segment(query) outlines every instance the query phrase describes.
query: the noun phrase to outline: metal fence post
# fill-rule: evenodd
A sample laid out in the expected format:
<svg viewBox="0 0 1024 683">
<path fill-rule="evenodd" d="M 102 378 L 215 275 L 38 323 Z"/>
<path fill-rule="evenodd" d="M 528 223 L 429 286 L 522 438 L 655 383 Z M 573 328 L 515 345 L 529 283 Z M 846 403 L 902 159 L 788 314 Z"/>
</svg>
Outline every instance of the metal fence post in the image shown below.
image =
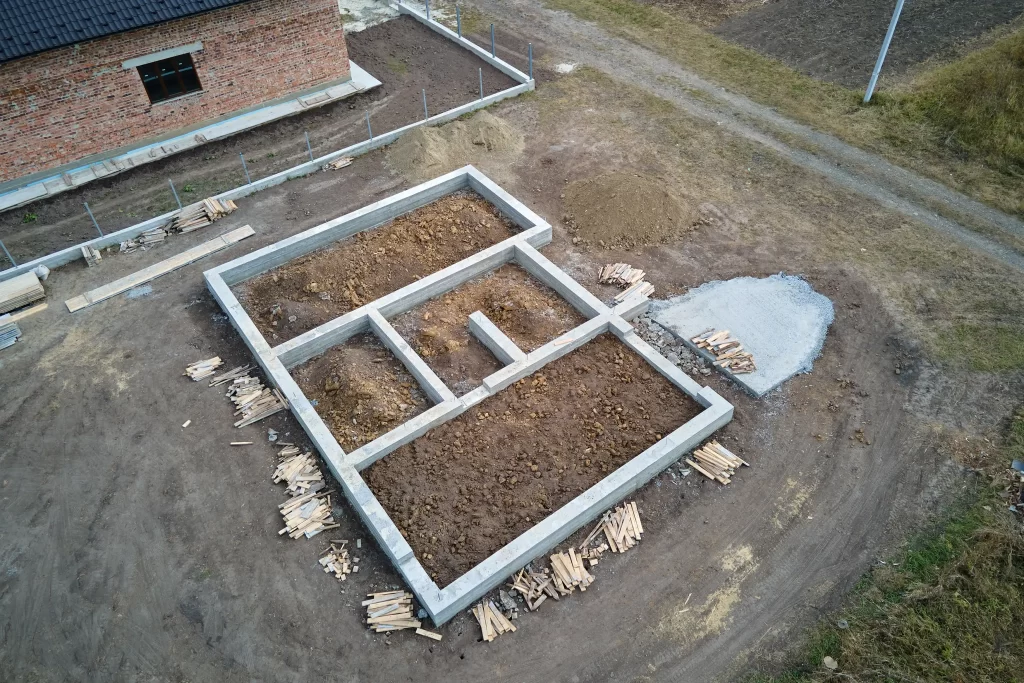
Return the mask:
<svg viewBox="0 0 1024 683">
<path fill-rule="evenodd" d="M 457 31 L 458 36 L 461 40 L 462 37 L 461 26 L 461 20 L 460 9 L 458 5 L 456 5 L 456 9 Z"/>
<path fill-rule="evenodd" d="M 430 20 L 430 9 L 429 0 L 425 0 L 425 4 L 426 16 L 427 20 Z"/>
<path fill-rule="evenodd" d="M 422 92 L 423 103 L 424 111 L 424 115 L 425 119 L 429 119 L 429 114 L 428 112 L 426 95 L 425 93 L 425 89 L 423 89 Z"/>
<path fill-rule="evenodd" d="M 304 131 L 305 140 L 307 147 L 311 163 L 314 159 L 314 157 L 311 148 L 308 132 Z"/>
<path fill-rule="evenodd" d="M 89 216 L 98 232 L 101 237 L 105 236 L 104 235 L 93 214 L 87 202 L 85 202 L 84 206 Z"/>
<path fill-rule="evenodd" d="M 13 257 L 8 250 L 4 245 L 2 241 L 0 241 L 0 248 L 2 248 L 4 253 L 13 266 L 17 267 L 17 264 Z"/>
<path fill-rule="evenodd" d="M 252 183 L 243 154 L 241 152 L 239 155 L 242 163 L 244 172 L 247 179 L 247 183 L 250 184 Z"/>
<path fill-rule="evenodd" d="M 169 184 L 179 209 L 180 211 L 183 207 L 178 194 L 172 180 L 168 179 Z"/>
<path fill-rule="evenodd" d="M 528 55 L 529 75 L 529 79 L 533 81 L 533 54 L 532 43 L 528 43 Z"/>
<path fill-rule="evenodd" d="M 886 56 L 904 4 L 904 0 L 897 0 L 897 3 L 870 79 L 863 101 L 865 103 L 869 103 L 871 99 Z"/>
<path fill-rule="evenodd" d="M 480 99 L 482 100 L 484 97 L 484 93 L 482 73 L 482 68 L 479 68 L 479 83 Z"/>
<path fill-rule="evenodd" d="M 365 112 L 366 123 L 368 129 L 369 137 L 372 141 L 373 138 L 372 129 L 368 112 Z"/>
<path fill-rule="evenodd" d="M 493 22 L 490 26 L 491 48 L 491 53 L 492 57 L 496 57 L 495 44 L 495 38 L 494 25 Z"/>
</svg>

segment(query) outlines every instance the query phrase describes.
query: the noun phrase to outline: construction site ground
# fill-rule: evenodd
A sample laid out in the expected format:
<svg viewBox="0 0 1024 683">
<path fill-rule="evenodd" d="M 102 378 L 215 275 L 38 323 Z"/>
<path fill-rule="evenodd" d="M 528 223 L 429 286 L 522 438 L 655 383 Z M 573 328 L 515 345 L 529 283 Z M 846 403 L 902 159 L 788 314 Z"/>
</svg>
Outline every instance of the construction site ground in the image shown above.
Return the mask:
<svg viewBox="0 0 1024 683">
<path fill-rule="evenodd" d="M 389 638 L 367 632 L 359 604 L 367 592 L 401 587 L 398 575 L 347 506 L 338 502 L 340 528 L 307 541 L 278 537 L 283 489 L 270 481 L 277 459 L 266 429 L 308 447 L 299 425 L 285 412 L 240 430 L 232 428 L 232 406 L 220 390 L 181 376 L 186 363 L 218 354 L 230 368 L 252 359 L 203 284 L 201 271 L 409 187 L 409 175 L 381 150 L 356 159 L 350 167 L 297 180 L 239 201 L 239 210 L 202 231 L 170 238 L 150 251 L 104 257 L 100 268 L 74 262 L 47 280 L 49 308 L 23 321 L 24 339 L 0 355 L 0 439 L 2 534 L 0 538 L 0 669 L 13 680 L 265 680 L 360 679 L 529 681 L 544 680 L 700 681 L 733 678 L 755 657 L 777 659 L 806 626 L 839 601 L 870 565 L 939 513 L 972 476 L 949 456 L 950 435 L 968 434 L 982 452 L 1024 390 L 1018 366 L 971 372 L 950 341 L 951 320 L 966 320 L 984 333 L 1000 320 L 1022 316 L 1024 275 L 865 199 L 646 92 L 588 69 L 558 76 L 542 45 L 536 44 L 538 92 L 489 110 L 526 140 L 515 159 L 478 152 L 473 162 L 554 225 L 554 240 L 542 252 L 594 293 L 609 295 L 594 283 L 601 264 L 624 261 L 645 269 L 660 298 L 714 279 L 800 272 L 835 304 L 836 318 L 812 373 L 796 377 L 762 400 L 753 400 L 717 374 L 696 377 L 735 404 L 735 418 L 718 437 L 749 463 L 727 488 L 672 467 L 635 494 L 646 534 L 637 549 L 602 559 L 589 590 L 520 617 L 518 632 L 483 645 L 474 618 L 463 613 L 443 628 L 440 643 L 402 632 Z M 699 219 L 650 243 L 614 247 L 565 222 L 567 187 L 613 172 L 635 172 L 665 187 Z M 70 315 L 61 302 L 246 223 L 257 231 L 247 241 L 155 281 L 146 289 Z M 360 571 L 341 584 L 316 565 L 328 538 L 362 539 Z"/>
</svg>

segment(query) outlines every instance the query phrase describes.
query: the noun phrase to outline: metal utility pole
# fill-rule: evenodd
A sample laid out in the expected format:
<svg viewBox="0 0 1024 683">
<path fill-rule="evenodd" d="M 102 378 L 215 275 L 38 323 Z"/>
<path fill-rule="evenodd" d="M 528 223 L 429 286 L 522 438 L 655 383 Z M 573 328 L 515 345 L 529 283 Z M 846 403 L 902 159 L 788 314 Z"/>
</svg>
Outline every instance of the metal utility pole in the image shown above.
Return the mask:
<svg viewBox="0 0 1024 683">
<path fill-rule="evenodd" d="M 898 0 L 893 14 L 870 79 L 863 101 L 865 104 L 870 102 L 873 94 L 896 27 L 904 5 L 905 0 Z"/>
</svg>

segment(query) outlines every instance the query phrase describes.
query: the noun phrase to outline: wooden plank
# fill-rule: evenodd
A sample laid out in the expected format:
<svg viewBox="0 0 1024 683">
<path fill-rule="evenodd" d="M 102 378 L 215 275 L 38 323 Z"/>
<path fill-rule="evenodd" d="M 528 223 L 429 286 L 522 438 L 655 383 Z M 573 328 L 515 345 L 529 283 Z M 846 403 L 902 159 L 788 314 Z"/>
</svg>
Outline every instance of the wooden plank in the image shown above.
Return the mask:
<svg viewBox="0 0 1024 683">
<path fill-rule="evenodd" d="M 641 521 L 639 515 L 637 506 L 635 502 L 631 502 L 630 505 L 632 509 L 635 526 L 638 533 L 642 535 L 644 533 Z"/>
<path fill-rule="evenodd" d="M 15 322 L 46 309 L 49 305 L 45 302 L 33 306 L 11 313 L 10 313 L 8 318 L 3 322 L 8 323 Z"/>
<path fill-rule="evenodd" d="M 161 261 L 135 273 L 127 276 L 68 300 L 65 302 L 70 312 L 75 312 L 117 295 L 175 270 L 223 249 L 256 233 L 250 226 L 246 225 L 188 250 L 171 258 Z"/>
<path fill-rule="evenodd" d="M 442 635 L 434 632 L 428 631 L 424 629 L 420 628 L 416 628 L 415 633 L 419 635 L 427 637 L 438 641 L 442 640 Z"/>
</svg>

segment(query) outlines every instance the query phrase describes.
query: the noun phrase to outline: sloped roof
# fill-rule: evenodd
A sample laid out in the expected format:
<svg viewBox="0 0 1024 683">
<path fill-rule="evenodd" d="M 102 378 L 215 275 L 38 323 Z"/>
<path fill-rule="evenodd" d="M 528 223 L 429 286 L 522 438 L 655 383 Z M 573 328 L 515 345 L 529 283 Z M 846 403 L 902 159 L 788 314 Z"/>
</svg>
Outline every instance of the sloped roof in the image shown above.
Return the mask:
<svg viewBox="0 0 1024 683">
<path fill-rule="evenodd" d="M 47 50 L 241 3 L 248 0 L 0 0 L 0 63 Z"/>
</svg>

